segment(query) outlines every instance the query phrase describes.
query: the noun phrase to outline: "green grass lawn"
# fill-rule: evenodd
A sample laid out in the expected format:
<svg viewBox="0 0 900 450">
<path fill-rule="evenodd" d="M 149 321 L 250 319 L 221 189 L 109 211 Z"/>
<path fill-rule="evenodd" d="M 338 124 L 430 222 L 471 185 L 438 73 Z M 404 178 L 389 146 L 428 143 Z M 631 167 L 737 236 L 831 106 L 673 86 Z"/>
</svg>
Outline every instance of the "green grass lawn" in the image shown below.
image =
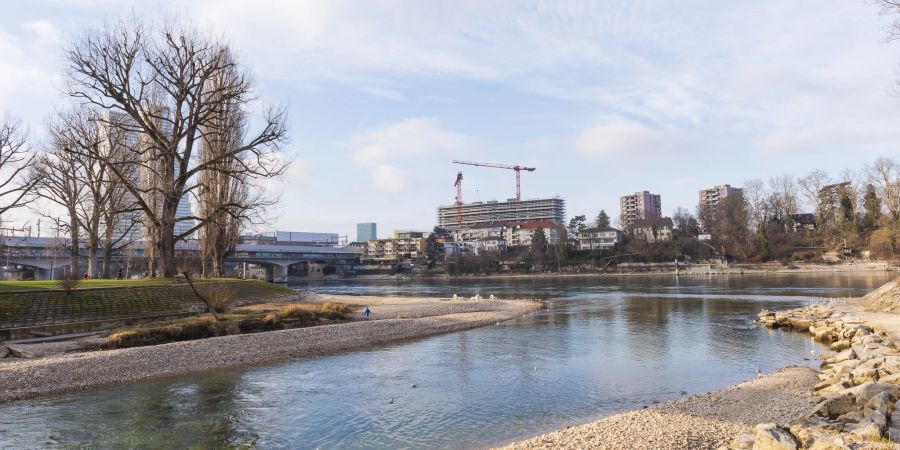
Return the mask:
<svg viewBox="0 0 900 450">
<path fill-rule="evenodd" d="M 147 278 L 145 279 L 131 280 L 99 279 L 81 280 L 78 285 L 78 289 L 109 287 L 133 287 L 156 286 L 164 286 L 173 284 L 176 280 L 169 278 Z M 59 281 L 44 280 L 32 281 L 6 280 L 0 280 L 0 292 L 15 291 L 42 290 L 60 290 Z M 253 284 L 261 288 L 274 292 L 293 292 L 286 287 L 260 281 L 252 281 Z M 196 279 L 195 282 L 214 281 L 240 281 L 233 278 L 213 278 L 209 279 Z"/>
<path fill-rule="evenodd" d="M 138 286 L 160 286 L 172 284 L 174 282 L 172 279 L 154 278 L 134 280 L 99 279 L 81 280 L 78 285 L 78 288 L 115 287 Z M 31 281 L 7 280 L 0 280 L 0 292 L 9 291 L 40 290 L 51 290 L 60 289 L 58 281 L 45 280 Z"/>
</svg>

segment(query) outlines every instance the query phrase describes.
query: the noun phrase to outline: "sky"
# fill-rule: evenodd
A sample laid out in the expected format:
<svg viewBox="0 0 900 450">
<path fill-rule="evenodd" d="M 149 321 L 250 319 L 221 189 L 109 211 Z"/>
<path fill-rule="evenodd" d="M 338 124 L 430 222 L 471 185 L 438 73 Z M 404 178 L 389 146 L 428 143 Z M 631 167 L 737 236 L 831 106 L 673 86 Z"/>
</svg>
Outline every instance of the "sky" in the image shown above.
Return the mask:
<svg viewBox="0 0 900 450">
<path fill-rule="evenodd" d="M 256 1 L 0 0 L 0 114 L 15 115 L 28 127 L 35 147 L 41 144 L 45 119 L 71 102 L 61 93 L 65 48 L 85 30 L 134 14 L 158 23 L 172 16 L 186 18 L 228 42 L 255 77 L 258 103 L 288 107 L 290 141 L 283 150 L 293 161 L 284 179 L 267 185 L 282 201 L 269 212 L 272 229 L 339 233 L 354 241 L 357 222 L 376 222 L 382 238 L 396 229 L 430 230 L 435 224 L 437 206 L 454 204 L 456 172 L 464 172 L 463 201 L 505 200 L 516 195 L 513 171 L 451 164 L 454 159 L 534 166 L 536 171 L 522 174 L 522 198 L 563 197 L 569 214 L 595 217 L 601 208 L 617 217 L 619 196 L 645 190 L 661 195 L 664 215 L 679 207 L 696 208 L 698 189 L 726 183 L 740 187 L 746 180 L 784 174 L 799 176 L 821 168 L 837 179 L 845 168 L 858 170 L 881 156 L 900 158 L 900 99 L 896 90 L 900 44 L 885 42 L 886 28 L 892 19 L 866 0 L 646 1 L 341 1 Z M 18 212 L 17 221 L 35 221 L 27 212 Z"/>
</svg>

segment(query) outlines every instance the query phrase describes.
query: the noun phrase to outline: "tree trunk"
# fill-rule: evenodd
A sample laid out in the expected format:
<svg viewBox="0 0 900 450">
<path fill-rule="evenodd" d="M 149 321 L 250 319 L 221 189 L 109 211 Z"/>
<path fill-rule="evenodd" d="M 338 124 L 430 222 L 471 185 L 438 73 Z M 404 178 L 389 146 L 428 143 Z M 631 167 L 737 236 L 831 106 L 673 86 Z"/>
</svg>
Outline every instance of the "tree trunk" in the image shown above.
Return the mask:
<svg viewBox="0 0 900 450">
<path fill-rule="evenodd" d="M 89 243 L 88 248 L 88 258 L 87 273 L 89 274 L 90 278 L 94 278 L 96 276 L 96 272 L 95 268 L 96 264 L 96 258 L 97 248 L 93 243 Z"/>
<path fill-rule="evenodd" d="M 106 242 L 103 247 L 102 273 L 102 278 L 109 279 L 111 276 L 111 265 L 112 249 L 110 243 Z"/>
<path fill-rule="evenodd" d="M 70 209 L 70 266 L 70 274 L 74 277 L 79 277 L 79 227 L 75 209 Z"/>
</svg>

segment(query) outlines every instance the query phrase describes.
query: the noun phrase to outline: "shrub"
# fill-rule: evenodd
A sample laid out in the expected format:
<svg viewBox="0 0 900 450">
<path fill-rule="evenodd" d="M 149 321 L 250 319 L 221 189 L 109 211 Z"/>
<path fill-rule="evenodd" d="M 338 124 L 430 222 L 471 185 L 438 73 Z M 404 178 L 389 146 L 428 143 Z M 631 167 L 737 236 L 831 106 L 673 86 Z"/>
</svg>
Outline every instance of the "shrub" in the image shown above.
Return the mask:
<svg viewBox="0 0 900 450">
<path fill-rule="evenodd" d="M 346 315 L 352 312 L 353 310 L 350 306 L 342 304 L 335 304 L 326 302 L 322 305 L 321 309 L 321 313 L 323 317 L 333 320 L 341 320 L 346 319 Z"/>
<path fill-rule="evenodd" d="M 209 308 L 218 313 L 224 313 L 236 298 L 237 291 L 233 283 L 223 282 L 209 282 L 196 285 L 197 292 L 205 301 Z"/>
<path fill-rule="evenodd" d="M 62 290 L 68 295 L 73 295 L 79 284 L 80 280 L 76 273 L 70 271 L 63 276 L 59 281 L 59 285 Z"/>
<path fill-rule="evenodd" d="M 149 345 L 153 345 L 176 341 L 190 340 L 218 336 L 225 333 L 222 324 L 212 317 L 204 316 L 153 325 L 139 326 L 122 330 L 109 335 L 107 345 L 113 348 L 122 348 Z"/>
<path fill-rule="evenodd" d="M 280 310 L 277 314 L 281 317 L 288 318 L 304 318 L 311 317 L 313 314 L 307 306 L 298 304 L 289 304 Z"/>
</svg>

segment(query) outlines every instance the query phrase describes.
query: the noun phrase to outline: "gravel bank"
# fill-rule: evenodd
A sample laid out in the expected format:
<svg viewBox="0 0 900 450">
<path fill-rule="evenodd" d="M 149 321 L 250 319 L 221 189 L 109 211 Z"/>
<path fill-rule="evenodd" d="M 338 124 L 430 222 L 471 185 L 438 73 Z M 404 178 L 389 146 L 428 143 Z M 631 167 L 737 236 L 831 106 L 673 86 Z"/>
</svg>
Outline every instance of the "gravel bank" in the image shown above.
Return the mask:
<svg viewBox="0 0 900 450">
<path fill-rule="evenodd" d="M 540 449 L 645 449 L 649 450 L 694 449 L 715 449 L 728 445 L 736 435 L 751 430 L 756 424 L 772 422 L 786 425 L 792 422 L 802 411 L 806 411 L 816 405 L 811 391 L 817 382 L 815 371 L 804 367 L 788 367 L 768 375 L 718 391 L 665 403 L 652 408 L 619 414 L 588 424 L 557 431 L 504 447 L 505 450 Z"/>
<path fill-rule="evenodd" d="M 61 355 L 29 360 L 4 360 L 0 365 L 0 402 L 65 391 L 210 370 L 246 366 L 305 356 L 331 353 L 484 326 L 514 318 L 540 308 L 540 303 L 528 301 L 445 301 L 417 299 L 403 307 L 396 307 L 395 313 L 409 319 L 387 318 L 315 327 L 221 337 L 144 347 Z M 329 300 L 358 304 L 359 298 L 329 296 Z"/>
</svg>

